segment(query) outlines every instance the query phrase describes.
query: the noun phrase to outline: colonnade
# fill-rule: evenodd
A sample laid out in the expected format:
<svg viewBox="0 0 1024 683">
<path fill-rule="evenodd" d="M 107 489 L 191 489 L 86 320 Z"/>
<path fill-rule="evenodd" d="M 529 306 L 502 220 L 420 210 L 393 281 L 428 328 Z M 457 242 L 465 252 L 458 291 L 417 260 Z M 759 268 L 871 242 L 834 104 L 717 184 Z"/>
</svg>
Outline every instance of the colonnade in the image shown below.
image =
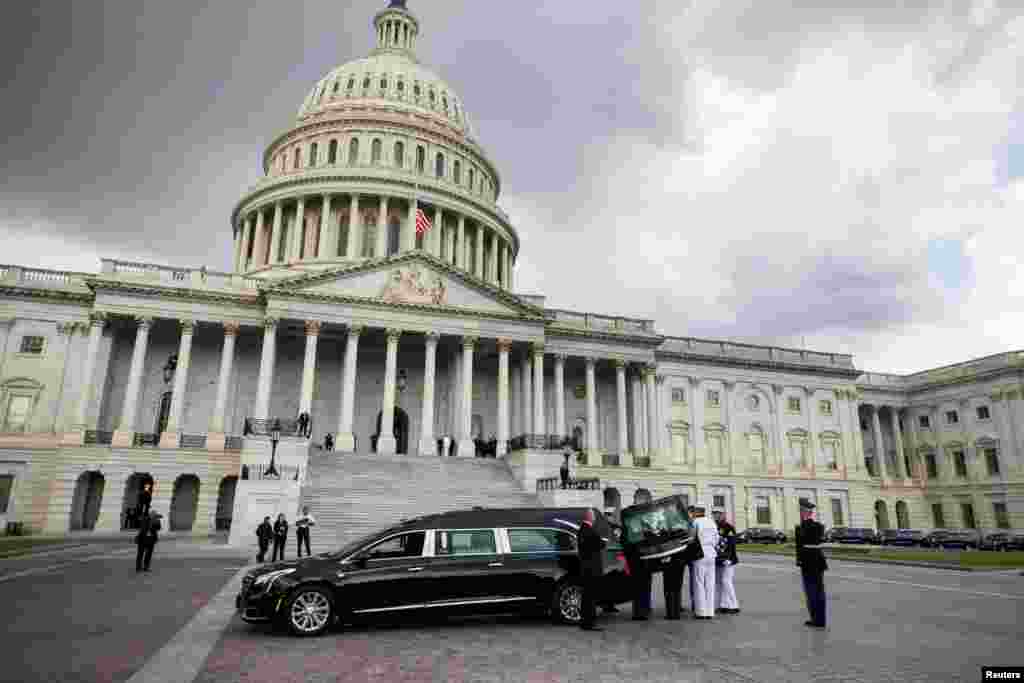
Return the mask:
<svg viewBox="0 0 1024 683">
<path fill-rule="evenodd" d="M 390 197 L 386 195 L 334 194 L 327 193 L 279 200 L 246 213 L 235 236 L 235 272 L 245 272 L 275 265 L 284 265 L 295 261 L 374 258 L 420 249 L 497 287 L 512 290 L 514 257 L 512 244 L 496 230 L 464 214 L 435 206 L 420 205 L 417 199 Z M 416 234 L 416 210 L 421 208 L 431 221 L 432 227 L 422 238 Z M 347 207 L 333 212 L 339 206 Z"/>
</svg>

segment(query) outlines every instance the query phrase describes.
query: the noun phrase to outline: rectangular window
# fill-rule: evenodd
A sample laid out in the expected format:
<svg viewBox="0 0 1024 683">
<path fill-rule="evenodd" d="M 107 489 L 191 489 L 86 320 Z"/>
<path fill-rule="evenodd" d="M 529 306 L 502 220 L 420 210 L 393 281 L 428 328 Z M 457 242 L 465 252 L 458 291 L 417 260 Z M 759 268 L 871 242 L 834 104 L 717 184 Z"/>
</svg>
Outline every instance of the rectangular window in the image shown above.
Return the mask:
<svg viewBox="0 0 1024 683">
<path fill-rule="evenodd" d="M 930 428 L 930 420 L 929 416 L 925 415 L 921 415 L 918 419 L 919 419 L 919 427 L 926 429 Z"/>
<path fill-rule="evenodd" d="M 993 505 L 994 515 L 997 527 L 1001 529 L 1007 529 L 1011 528 L 1006 503 L 1002 502 L 994 502 Z"/>
<path fill-rule="evenodd" d="M 956 411 L 946 411 L 946 419 L 948 424 L 954 424 L 958 423 L 958 415 Z"/>
<path fill-rule="evenodd" d="M 720 508 L 724 509 L 726 504 L 726 499 L 724 495 L 713 495 L 713 508 Z"/>
<path fill-rule="evenodd" d="M 677 388 L 672 388 L 672 403 L 685 403 L 685 393 L 683 389 Z"/>
<path fill-rule="evenodd" d="M 927 478 L 932 479 L 937 478 L 937 467 L 936 458 L 934 454 L 927 454 L 925 458 L 927 473 Z"/>
<path fill-rule="evenodd" d="M 990 412 L 988 406 L 978 406 L 977 409 L 977 418 L 980 420 L 990 420 Z"/>
<path fill-rule="evenodd" d="M 968 503 L 961 503 L 961 509 L 964 528 L 975 529 L 976 527 L 976 521 L 972 504 Z"/>
<path fill-rule="evenodd" d="M 820 410 L 821 414 L 829 416 L 832 415 L 832 402 L 829 400 L 821 400 L 820 403 Z"/>
<path fill-rule="evenodd" d="M 0 475 L 0 514 L 7 514 L 12 490 L 14 477 L 11 475 Z"/>
<path fill-rule="evenodd" d="M 791 412 L 800 412 L 801 408 L 800 398 L 794 397 L 789 397 L 787 400 L 787 409 Z"/>
<path fill-rule="evenodd" d="M 943 507 L 941 503 L 932 503 L 932 509 L 934 528 L 945 528 L 945 523 L 944 518 Z"/>
<path fill-rule="evenodd" d="M 436 545 L 435 554 L 439 556 L 475 555 L 496 554 L 497 550 L 494 531 L 490 529 L 470 530 L 440 531 L 436 532 Z"/>
<path fill-rule="evenodd" d="M 831 499 L 832 511 L 832 521 L 834 527 L 838 526 L 839 527 L 844 526 L 844 521 L 842 501 L 843 500 L 836 498 Z"/>
<path fill-rule="evenodd" d="M 707 403 L 709 406 L 716 407 L 720 406 L 720 396 L 719 391 L 715 390 L 707 390 Z"/>
<path fill-rule="evenodd" d="M 998 450 L 989 448 L 984 450 L 986 463 L 989 476 L 995 476 L 1000 474 L 1000 470 L 997 451 Z"/>
<path fill-rule="evenodd" d="M 767 497 L 758 497 L 756 500 L 756 520 L 758 525 L 771 525 L 771 515 L 769 502 Z"/>
<path fill-rule="evenodd" d="M 967 478 L 967 468 L 965 454 L 961 451 L 954 451 L 954 463 L 956 476 L 960 478 Z"/>
<path fill-rule="evenodd" d="M 31 397 L 22 395 L 12 395 L 8 400 L 7 408 L 3 427 L 3 431 L 10 432 L 22 432 L 26 431 L 32 401 Z"/>
<path fill-rule="evenodd" d="M 19 353 L 26 354 L 41 355 L 43 352 L 45 344 L 45 337 L 41 336 L 22 336 Z"/>
<path fill-rule="evenodd" d="M 511 553 L 557 552 L 576 552 L 576 543 L 574 535 L 569 533 L 552 529 L 508 529 L 508 535 Z"/>
</svg>

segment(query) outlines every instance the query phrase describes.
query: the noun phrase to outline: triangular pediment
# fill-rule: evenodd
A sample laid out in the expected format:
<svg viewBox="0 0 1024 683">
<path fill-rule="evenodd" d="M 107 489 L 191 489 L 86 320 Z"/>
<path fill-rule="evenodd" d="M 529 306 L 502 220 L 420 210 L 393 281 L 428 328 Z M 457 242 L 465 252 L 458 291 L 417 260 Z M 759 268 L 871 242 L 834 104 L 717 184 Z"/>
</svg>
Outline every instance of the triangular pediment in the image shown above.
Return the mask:
<svg viewBox="0 0 1024 683">
<path fill-rule="evenodd" d="M 499 315 L 523 317 L 543 317 L 543 310 L 506 291 L 485 282 L 427 254 L 417 252 L 365 262 L 357 265 L 337 268 L 275 282 L 269 290 L 296 296 L 307 294 L 313 297 L 323 297 L 368 300 L 384 304 L 421 306 L 470 310 Z"/>
</svg>

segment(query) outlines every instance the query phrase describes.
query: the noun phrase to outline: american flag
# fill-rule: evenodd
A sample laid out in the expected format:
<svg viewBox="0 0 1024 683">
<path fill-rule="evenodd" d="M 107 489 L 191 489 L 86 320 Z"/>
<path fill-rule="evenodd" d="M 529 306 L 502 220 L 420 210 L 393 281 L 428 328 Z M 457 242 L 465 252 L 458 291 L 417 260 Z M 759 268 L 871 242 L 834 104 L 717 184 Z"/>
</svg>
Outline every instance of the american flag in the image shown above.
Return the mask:
<svg viewBox="0 0 1024 683">
<path fill-rule="evenodd" d="M 424 235 L 431 229 L 432 225 L 423 210 L 417 207 L 416 216 L 416 234 L 420 236 Z"/>
</svg>

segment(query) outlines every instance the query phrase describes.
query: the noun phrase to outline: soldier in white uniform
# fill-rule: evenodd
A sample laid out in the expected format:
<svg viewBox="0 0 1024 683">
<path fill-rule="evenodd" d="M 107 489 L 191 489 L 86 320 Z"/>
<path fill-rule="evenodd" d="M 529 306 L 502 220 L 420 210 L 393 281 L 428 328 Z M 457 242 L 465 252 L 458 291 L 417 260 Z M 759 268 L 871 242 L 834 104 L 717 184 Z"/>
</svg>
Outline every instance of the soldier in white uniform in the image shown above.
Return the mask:
<svg viewBox="0 0 1024 683">
<path fill-rule="evenodd" d="M 714 522 L 706 517 L 706 507 L 699 504 L 695 506 L 694 524 L 704 557 L 694 562 L 692 566 L 691 574 L 694 586 L 695 618 L 703 620 L 713 619 L 715 611 L 716 554 L 719 537 L 717 526 Z"/>
</svg>

